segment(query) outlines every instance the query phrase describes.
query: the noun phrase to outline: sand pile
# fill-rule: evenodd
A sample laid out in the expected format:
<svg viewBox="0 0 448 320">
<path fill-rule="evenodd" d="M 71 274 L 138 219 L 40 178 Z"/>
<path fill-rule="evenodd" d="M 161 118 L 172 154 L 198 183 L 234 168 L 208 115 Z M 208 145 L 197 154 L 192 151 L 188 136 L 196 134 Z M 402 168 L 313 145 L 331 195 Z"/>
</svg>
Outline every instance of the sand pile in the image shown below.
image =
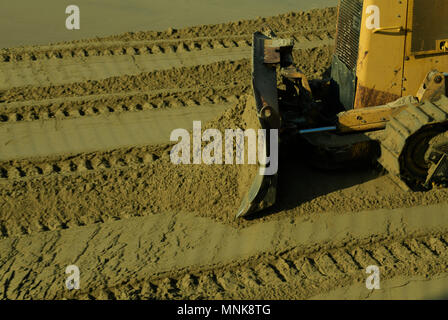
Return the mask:
<svg viewBox="0 0 448 320">
<path fill-rule="evenodd" d="M 232 220 L 248 187 L 257 171 L 257 165 L 176 165 L 171 163 L 170 152 L 174 144 L 160 145 L 65 156 L 23 160 L 10 162 L 7 166 L 21 168 L 15 171 L 8 170 L 9 178 L 0 183 L 0 216 L 2 236 L 7 236 L 61 228 L 129 217 L 168 212 L 190 212 L 223 221 Z M 203 129 L 216 128 L 224 134 L 225 129 L 244 129 L 258 125 L 251 116 L 256 118 L 255 109 L 252 113 L 245 109 L 246 97 L 242 97 L 238 103 L 214 121 L 203 125 Z M 22 177 L 22 172 L 39 171 L 40 176 Z"/>
</svg>

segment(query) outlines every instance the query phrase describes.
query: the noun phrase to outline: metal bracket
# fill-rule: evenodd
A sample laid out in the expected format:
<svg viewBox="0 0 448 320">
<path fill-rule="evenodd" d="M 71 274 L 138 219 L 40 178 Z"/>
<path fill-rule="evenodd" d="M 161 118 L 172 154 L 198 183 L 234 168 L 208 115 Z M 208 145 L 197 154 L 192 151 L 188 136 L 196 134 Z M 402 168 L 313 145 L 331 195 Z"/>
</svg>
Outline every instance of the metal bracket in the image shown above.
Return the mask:
<svg viewBox="0 0 448 320">
<path fill-rule="evenodd" d="M 445 145 L 433 151 L 430 156 L 431 161 L 434 163 L 429 170 L 427 179 L 425 185 L 429 189 L 433 183 L 440 184 L 448 184 L 448 151 L 445 150 L 446 149 L 448 150 L 448 145 Z"/>
<path fill-rule="evenodd" d="M 417 97 L 420 102 L 422 102 L 426 100 L 431 101 L 435 101 L 441 98 L 446 92 L 445 81 L 445 77 L 444 73 L 439 72 L 435 70 L 428 73 L 425 79 L 417 93 Z"/>
<path fill-rule="evenodd" d="M 291 39 L 285 39 L 276 38 L 272 39 L 264 39 L 264 63 L 269 64 L 280 64 L 282 61 L 282 51 L 291 51 L 294 45 L 294 41 Z"/>
</svg>

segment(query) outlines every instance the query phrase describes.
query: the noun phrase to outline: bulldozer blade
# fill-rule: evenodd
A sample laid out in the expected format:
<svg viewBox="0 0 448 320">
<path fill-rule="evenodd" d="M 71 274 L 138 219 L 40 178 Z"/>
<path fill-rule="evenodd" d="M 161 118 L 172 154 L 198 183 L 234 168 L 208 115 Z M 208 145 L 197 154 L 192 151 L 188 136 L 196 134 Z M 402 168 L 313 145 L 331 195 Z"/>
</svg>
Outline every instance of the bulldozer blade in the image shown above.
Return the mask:
<svg viewBox="0 0 448 320">
<path fill-rule="evenodd" d="M 275 204 L 276 194 L 277 176 L 266 176 L 258 174 L 255 178 L 250 188 L 248 193 L 243 200 L 237 213 L 236 218 L 249 216 L 251 214 L 261 211 L 270 207 Z"/>
<path fill-rule="evenodd" d="M 272 59 L 276 52 L 276 48 L 271 44 L 275 41 L 281 42 L 281 39 L 277 40 L 271 29 L 263 33 L 257 31 L 253 36 L 252 76 L 253 90 L 258 118 L 262 128 L 266 130 L 265 154 L 267 155 L 270 146 L 268 141 L 270 141 L 269 130 L 274 129 L 279 129 L 281 124 L 278 101 L 277 84 L 277 72 Z M 277 183 L 277 174 L 273 175 L 264 175 L 264 166 L 260 166 L 260 171 L 255 178 L 249 190 L 241 204 L 236 217 L 244 217 L 270 207 L 275 203 Z"/>
</svg>

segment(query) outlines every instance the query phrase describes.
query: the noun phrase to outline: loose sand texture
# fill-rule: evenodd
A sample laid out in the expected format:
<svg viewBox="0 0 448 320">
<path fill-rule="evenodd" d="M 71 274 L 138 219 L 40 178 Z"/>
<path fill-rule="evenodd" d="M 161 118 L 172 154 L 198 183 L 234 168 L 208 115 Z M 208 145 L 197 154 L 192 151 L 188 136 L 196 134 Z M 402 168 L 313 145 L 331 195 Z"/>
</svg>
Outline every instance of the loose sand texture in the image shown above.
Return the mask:
<svg viewBox="0 0 448 320">
<path fill-rule="evenodd" d="M 209 219 L 186 214 L 168 214 L 158 217 L 142 217 L 34 234 L 22 237 L 10 237 L 0 241 L 0 266 L 5 272 L 0 279 L 4 283 L 2 296 L 6 298 L 32 298 L 39 299 L 68 298 L 91 299 L 202 299 L 207 298 L 228 299 L 303 299 L 317 296 L 339 298 L 355 298 L 352 286 L 361 284 L 366 278 L 365 268 L 371 265 L 379 266 L 385 290 L 389 281 L 404 280 L 413 281 L 416 277 L 436 280 L 447 271 L 448 257 L 446 206 L 437 205 L 407 209 L 368 211 L 340 216 L 329 212 L 307 219 L 285 219 L 257 224 L 241 230 L 215 223 Z M 81 270 L 81 290 L 72 292 L 64 288 L 65 266 L 76 264 Z M 365 288 L 357 293 L 366 296 L 373 293 Z M 378 297 L 385 292 L 380 291 L 374 296 Z M 428 209 L 432 216 L 428 220 Z"/>
<path fill-rule="evenodd" d="M 13 2 L 3 2 L 0 6 L 0 48 L 32 44 L 45 44 L 63 41 L 107 36 L 130 31 L 153 30 L 161 31 L 170 28 L 183 28 L 192 26 L 222 23 L 244 19 L 252 19 L 258 16 L 265 17 L 292 11 L 335 6 L 338 0 L 284 0 L 280 1 L 270 0 L 228 0 L 224 2 L 217 0 L 172 0 L 168 2 L 161 0 L 128 0 L 124 3 L 120 0 L 78 0 L 74 2 L 69 0 L 43 0 L 36 2 L 32 2 L 25 0 L 17 0 Z M 80 30 L 67 30 L 65 26 L 65 19 L 69 16 L 65 13 L 67 6 L 77 4 L 80 10 L 81 23 Z"/>
<path fill-rule="evenodd" d="M 228 12 L 222 12 L 222 21 L 204 21 L 212 24 L 184 27 L 192 13 L 185 12 L 185 20 L 169 30 L 147 31 L 136 16 L 135 27 L 125 24 L 127 11 L 123 11 L 123 28 L 100 34 L 84 34 L 75 41 L 61 41 L 56 33 L 35 41 L 60 42 L 50 45 L 13 47 L 0 50 L 0 297 L 6 299 L 178 299 L 183 298 L 204 299 L 411 298 L 442 298 L 447 296 L 446 275 L 448 260 L 448 191 L 443 189 L 426 192 L 405 192 L 378 166 L 330 171 L 320 171 L 310 166 L 300 149 L 281 150 L 277 203 L 274 207 L 250 219 L 235 219 L 236 212 L 258 170 L 258 165 L 174 165 L 169 156 L 176 141 L 170 141 L 170 132 L 176 128 L 191 129 L 194 120 L 202 120 L 202 130 L 216 128 L 224 135 L 226 129 L 260 129 L 251 97 L 251 34 L 267 22 L 282 37 L 292 37 L 297 41 L 293 54 L 298 65 L 310 79 L 324 77 L 330 66 L 336 30 L 336 8 L 316 9 L 306 12 L 291 12 L 269 17 L 263 11 L 269 2 L 260 1 L 252 13 L 253 3 L 238 1 L 249 17 L 257 13 L 267 17 L 240 21 Z M 371 292 L 363 287 L 368 265 L 380 266 L 383 291 Z M 65 288 L 65 267 L 74 264 L 81 270 L 81 290 L 71 292 Z M 117 8 L 118 2 L 112 2 L 107 10 Z M 228 8 L 239 8 L 230 0 Z M 398 285 L 410 290 L 395 290 Z M 279 8 L 293 3 L 285 1 Z"/>
</svg>

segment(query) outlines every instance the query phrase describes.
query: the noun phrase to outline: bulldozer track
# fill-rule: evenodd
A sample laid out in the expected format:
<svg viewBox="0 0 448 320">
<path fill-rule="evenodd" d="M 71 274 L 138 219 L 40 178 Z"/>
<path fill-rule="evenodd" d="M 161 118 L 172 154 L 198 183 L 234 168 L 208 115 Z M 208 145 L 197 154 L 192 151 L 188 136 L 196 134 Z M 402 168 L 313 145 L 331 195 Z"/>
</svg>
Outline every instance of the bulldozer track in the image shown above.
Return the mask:
<svg viewBox="0 0 448 320">
<path fill-rule="evenodd" d="M 227 266 L 202 270 L 182 272 L 168 276 L 148 279 L 151 283 L 129 282 L 114 288 L 98 289 L 84 296 L 89 299 L 158 299 L 307 299 L 319 294 L 356 283 L 364 283 L 366 278 L 365 271 L 369 265 L 379 266 L 384 280 L 398 276 L 431 275 L 444 273 L 448 265 L 448 236 L 443 234 L 376 243 L 368 245 L 359 245 L 319 251 L 306 255 L 299 255 L 289 252 L 279 255 L 266 255 L 248 262 L 239 262 Z"/>
<path fill-rule="evenodd" d="M 212 91 L 215 87 L 219 88 L 244 83 L 249 83 L 250 77 L 245 72 L 250 69 L 250 62 L 246 59 L 241 61 L 229 62 L 218 62 L 206 65 L 200 65 L 189 67 L 176 68 L 165 70 L 141 73 L 137 75 L 126 75 L 113 77 L 99 81 L 93 80 L 88 80 L 80 82 L 74 82 L 70 84 L 43 86 L 39 87 L 21 87 L 13 88 L 4 91 L 0 91 L 0 102 L 4 106 L 8 106 L 15 102 L 23 102 L 62 98 L 108 94 L 128 93 L 162 91 L 191 90 L 193 88 Z"/>
<path fill-rule="evenodd" d="M 232 107 L 232 102 L 228 100 L 216 103 L 198 105 L 194 108 L 168 108 L 156 110 L 150 109 L 137 112 L 128 112 L 101 114 L 94 116 L 83 116 L 79 118 L 69 118 L 61 121 L 57 118 L 39 121 L 24 121 L 13 123 L 3 124 L 0 129 L 0 144 L 2 144 L 2 150 L 0 154 L 0 161 L 27 159 L 65 154 L 67 155 L 88 152 L 111 150 L 133 146 L 154 145 L 169 143 L 172 131 L 179 128 L 192 129 L 193 121 L 202 121 L 206 123 L 213 120 L 218 115 Z"/>
<path fill-rule="evenodd" d="M 32 160 L 28 159 L 5 161 L 0 162 L 0 181 L 11 180 L 25 180 L 40 177 L 58 174 L 74 174 L 86 171 L 93 171 L 101 169 L 109 169 L 115 167 L 131 168 L 134 164 L 138 166 L 158 160 L 162 155 L 160 151 L 151 151 L 154 147 L 134 147 L 132 148 L 125 148 L 107 152 L 82 153 L 81 154 L 62 157 L 54 156 L 52 160 L 47 158 L 39 161 L 39 158 Z M 153 149 L 159 150 L 157 147 Z"/>
<path fill-rule="evenodd" d="M 249 58 L 236 61 L 222 61 L 209 64 L 175 68 L 150 72 L 142 72 L 138 74 L 116 76 L 100 80 L 73 81 L 69 84 L 56 84 L 37 86 L 16 87 L 5 90 L 0 90 L 0 106 L 5 103 L 20 102 L 32 100 L 52 99 L 66 97 L 85 96 L 95 94 L 100 94 L 141 91 L 174 90 L 202 87 L 212 90 L 213 88 L 238 84 L 251 85 L 250 68 Z M 294 57 L 304 73 L 311 77 L 320 77 L 329 66 L 332 49 L 328 46 L 294 51 Z M 317 62 L 311 65 L 305 62 L 311 58 Z"/>
<path fill-rule="evenodd" d="M 324 9 L 317 9 L 306 12 L 292 12 L 270 17 L 266 17 L 248 20 L 243 20 L 226 23 L 198 26 L 179 29 L 177 30 L 172 28 L 165 31 L 154 31 L 130 32 L 102 38 L 100 40 L 107 41 L 119 40 L 121 41 L 144 40 L 175 39 L 192 39 L 200 37 L 210 38 L 216 35 L 228 37 L 233 37 L 236 35 L 249 35 L 260 29 L 263 25 L 267 24 L 279 32 L 287 32 L 291 30 L 307 32 L 313 30 L 326 29 L 333 30 L 337 12 L 337 8 L 326 8 Z M 72 43 L 77 43 L 96 42 L 98 39 L 73 41 Z M 311 20 L 315 20 L 311 26 L 308 22 Z"/>
<path fill-rule="evenodd" d="M 418 183 L 417 179 L 404 168 L 402 158 L 404 149 L 405 149 L 409 140 L 412 136 L 416 135 L 427 127 L 441 125 L 448 125 L 448 98 L 444 96 L 440 100 L 432 102 L 427 101 L 417 106 L 410 105 L 389 122 L 386 128 L 385 135 L 387 138 L 381 141 L 382 154 L 379 161 L 391 174 L 411 183 Z"/>
<path fill-rule="evenodd" d="M 97 56 L 85 58 L 62 59 L 58 61 L 50 61 L 39 63 L 20 62 L 11 64 L 0 64 L 0 89 L 4 90 L 16 87 L 33 86 L 47 86 L 53 84 L 63 84 L 91 80 L 101 80 L 116 76 L 129 75 L 136 75 L 143 72 L 147 72 L 192 66 L 203 64 L 209 64 L 221 61 L 235 61 L 250 58 L 251 47 L 243 48 L 236 46 L 216 49 L 192 51 L 186 49 L 182 52 L 178 50 L 162 55 L 147 55 Z M 295 49 L 301 52 L 310 49 L 332 45 L 332 41 L 324 40 L 299 42 Z"/>
<path fill-rule="evenodd" d="M 114 41 L 104 41 L 43 46 L 23 48 L 4 49 L 0 51 L 1 62 L 10 63 L 47 60 L 52 59 L 60 60 L 70 58 L 80 58 L 129 55 L 127 56 L 153 55 L 171 53 L 176 53 L 205 50 L 214 49 L 239 48 L 246 48 L 251 46 L 252 34 L 245 34 L 243 35 L 208 37 L 202 37 L 194 39 L 146 40 Z M 301 46 L 308 46 L 317 42 L 326 40 L 333 41 L 335 30 L 330 30 L 326 29 L 306 31 L 293 31 L 279 32 L 279 36 L 292 38 Z"/>
<path fill-rule="evenodd" d="M 142 45 L 173 44 L 184 42 L 192 43 L 193 42 L 210 41 L 220 46 L 219 41 L 226 40 L 251 40 L 252 34 L 266 24 L 270 25 L 282 35 L 287 34 L 308 35 L 312 39 L 316 39 L 313 33 L 322 33 L 324 38 L 327 31 L 331 34 L 335 32 L 334 22 L 337 14 L 335 8 L 313 10 L 306 12 L 292 12 L 271 17 L 210 25 L 204 25 L 179 29 L 170 29 L 166 31 L 151 31 L 129 32 L 117 35 L 57 43 L 46 46 L 27 46 L 0 50 L 0 54 L 5 62 L 22 61 L 26 59 L 33 59 L 31 55 L 20 56 L 24 53 L 39 52 L 43 54 L 40 58 L 61 58 L 63 51 L 74 49 L 97 48 L 101 50 L 106 46 L 114 46 L 120 49 L 133 47 L 128 43 L 136 43 L 138 47 Z M 315 23 L 311 26 L 305 22 L 310 20 L 315 19 Z M 129 50 L 132 55 L 140 51 Z M 51 51 L 56 54 L 47 56 Z M 72 56 L 71 50 L 66 56 Z M 127 52 L 118 50 L 119 54 Z"/>
<path fill-rule="evenodd" d="M 237 102 L 240 96 L 249 93 L 250 87 L 247 85 L 231 85 L 227 86 L 215 86 L 212 91 L 210 88 L 198 89 L 191 88 L 179 89 L 165 89 L 143 92 L 114 93 L 106 94 L 49 99 L 7 103 L 0 104 L 0 123 L 42 120 L 53 119 L 65 119 L 82 117 L 94 115 L 150 110 L 155 109 L 186 107 L 192 107 L 201 105 L 201 103 L 212 104 L 220 104 L 230 102 Z"/>
<path fill-rule="evenodd" d="M 35 232 L 52 230 L 85 225 L 124 218 L 140 214 L 138 208 L 147 211 L 144 215 L 154 213 L 148 201 L 143 199 L 149 196 L 150 190 L 145 191 L 157 178 L 153 167 L 161 158 L 166 157 L 170 149 L 166 146 L 159 147 L 136 147 L 108 152 L 87 153 L 65 157 L 56 157 L 39 161 L 24 160 L 15 162 L 2 163 L 0 170 L 1 177 L 0 182 L 1 192 L 5 198 L 0 202 L 1 212 L 0 225 L 1 237 L 8 237 L 20 234 L 29 234 Z M 103 193 L 110 191 L 116 193 L 112 201 L 118 210 L 114 209 L 104 202 L 102 210 L 96 205 L 87 210 L 81 209 L 85 205 L 89 206 L 89 193 L 93 193 L 99 196 Z M 54 198 L 54 204 L 62 209 L 57 213 L 41 213 L 46 211 L 46 205 L 34 204 L 34 208 L 17 207 L 17 199 L 23 197 L 24 203 L 36 202 L 43 196 L 46 200 Z M 58 191 L 44 191 L 47 182 L 58 189 L 70 188 L 74 202 L 68 198 L 63 199 L 57 196 Z M 26 195 L 16 191 L 23 187 L 30 188 L 30 192 Z M 131 208 L 128 203 L 130 193 L 134 194 Z M 112 181 L 121 181 L 120 187 L 114 187 Z M 68 209 L 76 202 L 78 207 L 74 210 Z M 147 196 L 139 197 L 140 192 L 145 192 Z M 141 180 L 139 186 L 135 184 L 136 179 Z"/>
<path fill-rule="evenodd" d="M 199 218 L 189 217 L 173 220 L 168 216 L 164 218 L 153 217 L 132 219 L 119 229 L 115 228 L 117 221 L 78 229 L 49 232 L 44 234 L 0 240 L 0 294 L 4 298 L 60 299 L 64 298 L 89 299 L 296 299 L 308 298 L 339 288 L 365 282 L 367 266 L 374 265 L 380 268 L 382 281 L 399 276 L 404 277 L 421 276 L 430 277 L 445 273 L 448 263 L 448 232 L 435 221 L 421 224 L 423 210 L 396 211 L 397 217 L 383 212 L 363 213 L 363 217 L 347 219 L 335 216 L 321 217 L 312 223 L 322 225 L 324 230 L 315 233 L 315 241 L 306 241 L 296 234 L 304 228 L 303 221 L 284 223 L 281 237 L 267 224 L 238 232 L 218 225 L 210 226 Z M 78 264 L 83 271 L 81 290 L 69 291 L 64 288 L 62 279 L 64 266 L 69 261 Z M 174 264 L 162 249 L 177 241 L 193 241 L 189 251 L 177 246 L 177 255 L 186 256 L 186 260 L 179 260 Z M 366 232 L 364 224 L 359 232 L 340 233 L 346 223 L 366 219 L 375 225 Z M 124 246 L 120 234 L 136 224 L 140 225 L 151 233 L 141 230 Z M 186 232 L 192 228 L 189 240 L 176 237 L 174 232 L 180 228 Z M 240 241 L 243 251 L 225 251 L 228 246 L 233 246 L 233 241 Z M 101 275 L 104 270 L 114 270 L 118 277 L 110 279 Z M 334 236 L 330 235 L 323 225 L 333 221 Z M 223 232 L 227 234 L 226 241 L 217 241 L 212 236 Z M 196 237 L 212 237 L 211 242 L 194 242 Z M 443 208 L 434 207 L 435 212 L 440 219 L 444 216 Z M 58 243 L 66 243 L 57 253 L 53 254 L 53 248 Z M 116 264 L 116 258 L 127 259 L 123 268 Z M 79 245 L 74 245 L 66 240 L 79 238 Z M 270 246 L 270 236 L 280 248 Z M 254 237 L 260 238 L 258 242 L 246 243 Z M 25 286 L 33 290 L 15 290 Z M 160 243 L 159 234 L 165 239 L 165 243 Z M 211 228 L 210 233 L 203 234 L 206 228 Z M 97 264 L 102 265 L 101 271 L 96 268 Z M 204 253 L 195 258 L 197 252 Z"/>
</svg>

